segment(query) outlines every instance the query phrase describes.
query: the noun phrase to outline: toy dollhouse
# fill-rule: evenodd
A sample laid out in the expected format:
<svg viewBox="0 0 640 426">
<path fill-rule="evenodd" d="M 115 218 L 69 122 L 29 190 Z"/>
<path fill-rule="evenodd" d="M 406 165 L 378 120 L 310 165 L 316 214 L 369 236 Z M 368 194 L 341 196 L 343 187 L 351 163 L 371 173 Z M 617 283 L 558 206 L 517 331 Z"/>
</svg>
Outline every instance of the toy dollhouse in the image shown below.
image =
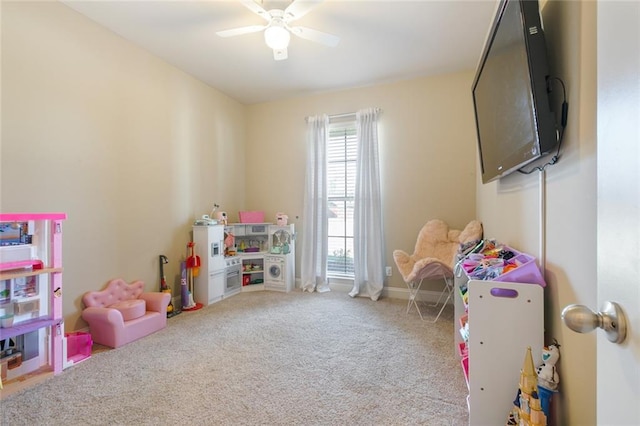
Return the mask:
<svg viewBox="0 0 640 426">
<path fill-rule="evenodd" d="M 4 388 L 4 396 L 15 378 L 22 388 L 26 384 L 36 382 L 41 378 L 60 373 L 65 365 L 65 343 L 62 312 L 62 222 L 67 218 L 65 213 L 20 213 L 16 214 L 0 214 L 0 318 L 0 357 L 1 377 Z"/>
</svg>

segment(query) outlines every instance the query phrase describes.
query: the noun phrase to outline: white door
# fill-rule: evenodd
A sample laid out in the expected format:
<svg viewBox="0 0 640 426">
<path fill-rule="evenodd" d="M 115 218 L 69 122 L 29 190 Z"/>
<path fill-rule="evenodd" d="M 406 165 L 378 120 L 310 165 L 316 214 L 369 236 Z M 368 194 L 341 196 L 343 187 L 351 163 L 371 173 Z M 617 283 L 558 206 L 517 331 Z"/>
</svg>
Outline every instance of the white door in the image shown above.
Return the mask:
<svg viewBox="0 0 640 426">
<path fill-rule="evenodd" d="M 597 330 L 597 425 L 640 425 L 640 1 L 599 1 L 597 16 L 597 50 L 598 74 L 597 105 L 598 241 L 598 306 L 590 308 L 599 310 L 605 301 L 617 302 L 625 311 L 629 320 L 627 339 L 621 344 L 612 344 L 601 330 Z"/>
</svg>

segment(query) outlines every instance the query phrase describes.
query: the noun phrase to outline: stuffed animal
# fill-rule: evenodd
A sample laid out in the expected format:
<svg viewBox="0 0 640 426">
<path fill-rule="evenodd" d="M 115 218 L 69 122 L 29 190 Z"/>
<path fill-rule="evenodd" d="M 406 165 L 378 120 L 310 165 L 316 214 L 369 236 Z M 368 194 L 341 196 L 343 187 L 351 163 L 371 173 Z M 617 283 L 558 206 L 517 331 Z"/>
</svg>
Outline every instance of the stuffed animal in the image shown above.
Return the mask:
<svg viewBox="0 0 640 426">
<path fill-rule="evenodd" d="M 281 212 L 277 212 L 279 213 L 276 213 L 276 222 L 277 226 L 286 226 L 288 222 L 288 216 L 285 214 Z"/>
<path fill-rule="evenodd" d="M 542 359 L 543 363 L 537 368 L 536 372 L 538 376 L 538 384 L 550 390 L 554 390 L 557 389 L 559 382 L 559 376 L 556 368 L 556 364 L 560 357 L 559 349 L 560 345 L 555 340 L 554 343 L 543 348 L 542 355 Z"/>
</svg>

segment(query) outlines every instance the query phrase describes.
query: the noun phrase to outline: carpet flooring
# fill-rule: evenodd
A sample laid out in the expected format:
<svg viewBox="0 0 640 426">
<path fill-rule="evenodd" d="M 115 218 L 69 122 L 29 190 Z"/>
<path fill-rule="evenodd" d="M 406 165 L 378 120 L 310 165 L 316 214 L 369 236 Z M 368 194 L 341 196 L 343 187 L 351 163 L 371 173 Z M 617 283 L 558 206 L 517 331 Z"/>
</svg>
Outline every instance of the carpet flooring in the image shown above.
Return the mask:
<svg viewBox="0 0 640 426">
<path fill-rule="evenodd" d="M 438 322 L 421 321 L 416 312 L 406 313 L 406 301 L 385 298 L 375 302 L 365 298 L 352 298 L 344 293 L 265 292 L 242 293 L 195 312 L 185 312 L 170 319 L 166 329 L 117 349 L 100 351 L 90 358 L 39 384 L 10 396 L 0 402 L 2 424 L 55 425 L 157 425 L 161 424 L 252 425 L 463 425 L 468 423 L 466 400 L 467 390 L 453 342 L 453 310 L 448 306 Z"/>
</svg>

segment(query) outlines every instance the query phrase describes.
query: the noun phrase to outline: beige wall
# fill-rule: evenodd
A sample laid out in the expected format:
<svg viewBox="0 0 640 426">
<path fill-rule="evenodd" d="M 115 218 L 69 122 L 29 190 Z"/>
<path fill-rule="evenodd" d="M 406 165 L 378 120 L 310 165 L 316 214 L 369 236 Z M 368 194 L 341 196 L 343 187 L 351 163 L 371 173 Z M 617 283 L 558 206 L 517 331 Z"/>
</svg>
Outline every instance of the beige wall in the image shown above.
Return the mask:
<svg viewBox="0 0 640 426">
<path fill-rule="evenodd" d="M 596 333 L 580 335 L 571 331 L 562 324 L 560 314 L 564 306 L 575 302 L 596 308 L 596 194 L 595 61 L 596 57 L 595 28 L 595 2 L 546 1 L 542 12 L 553 75 L 561 77 L 567 86 L 569 108 L 569 119 L 560 161 L 546 171 L 546 226 L 544 250 L 540 247 L 540 185 L 538 172 L 526 177 L 517 173 L 499 181 L 484 185 L 477 180 L 477 197 L 478 215 L 485 225 L 485 234 L 499 239 L 536 256 L 546 252 L 545 328 L 547 344 L 555 337 L 561 345 L 560 371 L 561 389 L 553 404 L 563 412 L 555 424 L 589 425 L 595 423 Z"/>
<path fill-rule="evenodd" d="M 273 220 L 276 212 L 286 212 L 301 236 L 306 159 L 305 117 L 322 113 L 333 114 L 352 112 L 368 107 L 378 107 L 382 109 L 379 121 L 379 142 L 387 266 L 393 266 L 393 274 L 387 285 L 407 289 L 393 262 L 392 253 L 393 249 L 402 249 L 411 253 L 419 230 L 426 221 L 432 218 L 443 218 L 453 227 L 460 229 L 475 217 L 475 132 L 470 91 L 472 73 L 465 72 L 342 91 L 249 106 L 247 122 L 246 173 L 246 199 L 248 208 L 266 210 L 267 219 Z"/>
<path fill-rule="evenodd" d="M 68 332 L 86 326 L 80 318 L 81 294 L 90 289 L 99 289 L 111 278 L 142 279 L 150 291 L 159 289 L 159 254 L 165 254 L 170 261 L 165 270 L 169 282 L 179 295 L 179 261 L 185 254 L 193 217 L 210 211 L 214 202 L 241 207 L 244 200 L 244 163 L 245 107 L 56 2 L 6 2 L 2 1 L 2 119 L 1 208 L 3 212 L 61 211 L 69 214 L 64 226 L 64 298 L 63 311 Z"/>
</svg>

